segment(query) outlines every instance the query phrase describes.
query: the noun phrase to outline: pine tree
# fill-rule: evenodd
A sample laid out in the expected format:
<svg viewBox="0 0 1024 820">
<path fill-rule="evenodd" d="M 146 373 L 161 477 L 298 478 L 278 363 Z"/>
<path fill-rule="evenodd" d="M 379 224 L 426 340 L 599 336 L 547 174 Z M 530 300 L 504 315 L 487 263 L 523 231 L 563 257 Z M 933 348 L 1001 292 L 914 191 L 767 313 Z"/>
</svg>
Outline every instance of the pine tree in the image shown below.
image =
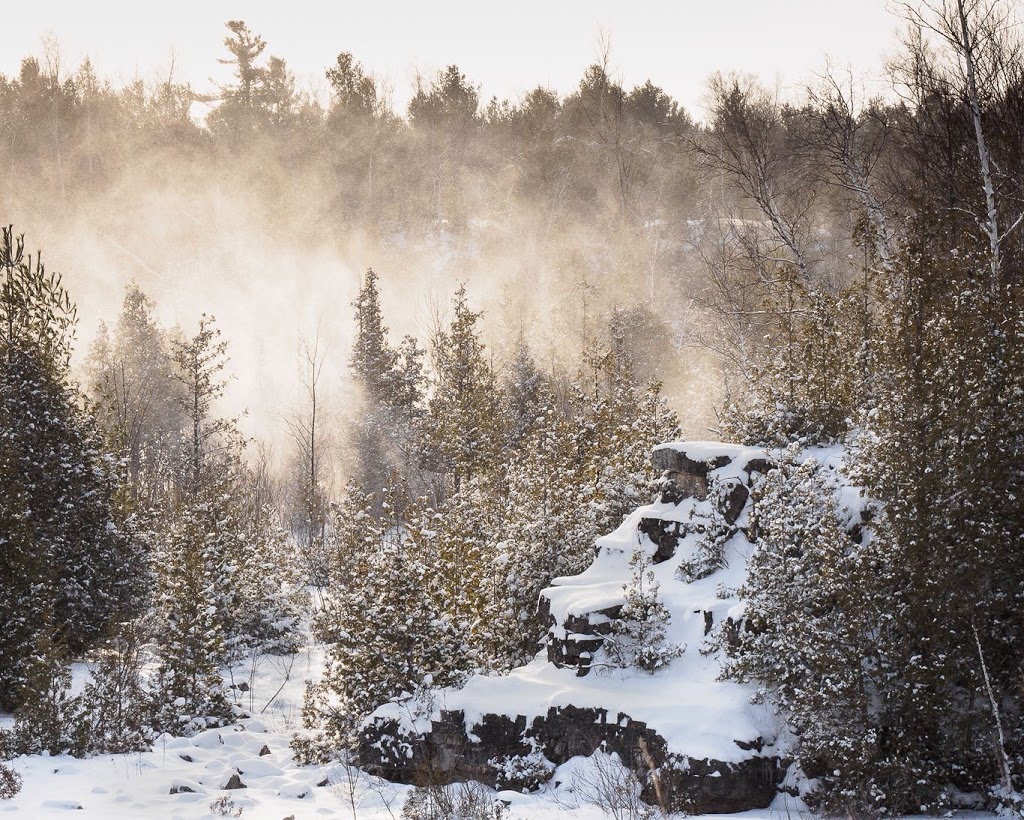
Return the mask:
<svg viewBox="0 0 1024 820">
<path fill-rule="evenodd" d="M 238 446 L 235 420 L 223 418 L 214 414 L 215 403 L 222 397 L 227 381 L 223 374 L 227 364 L 227 342 L 220 339 L 221 334 L 214 317 L 204 314 L 200 317 L 198 333 L 189 339 L 174 339 L 172 355 L 175 368 L 173 377 L 182 387 L 178 399 L 187 423 L 185 433 L 181 492 L 193 496 L 199 494 L 207 477 L 216 472 L 208 462 L 215 461 L 218 454 L 231 452 L 231 448 Z"/>
<path fill-rule="evenodd" d="M 232 626 L 229 633 L 234 635 L 237 651 L 273 654 L 290 654 L 298 651 L 298 642 L 302 617 L 308 605 L 308 597 L 298 555 L 275 510 L 267 503 L 247 510 L 242 520 L 243 534 L 235 560 L 236 568 L 233 583 L 237 591 L 232 606 Z"/>
<path fill-rule="evenodd" d="M 650 450 L 656 444 L 678 438 L 679 428 L 678 418 L 662 397 L 660 383 L 654 382 L 644 387 L 636 384 L 631 363 L 620 342 L 613 339 L 611 347 L 601 355 L 590 353 L 589 384 L 582 385 L 582 374 L 574 396 L 576 436 L 581 465 L 580 472 L 587 484 L 589 510 L 597 535 L 613 531 L 634 508 L 652 500 L 655 476 L 650 465 Z"/>
<path fill-rule="evenodd" d="M 377 286 L 378 276 L 372 269 L 367 269 L 357 298 L 354 304 L 357 333 L 349 363 L 350 368 L 361 384 L 371 402 L 376 405 L 387 405 L 392 391 L 392 375 L 397 363 L 397 355 L 388 342 L 388 329 L 384 324 L 379 291 Z"/>
<path fill-rule="evenodd" d="M 537 422 L 544 397 L 544 375 L 539 371 L 524 337 L 521 333 L 516 342 L 513 358 L 501 380 L 503 403 L 502 412 L 506 419 L 506 447 L 513 450 L 519 447 Z"/>
<path fill-rule="evenodd" d="M 222 64 L 234 66 L 235 84 L 220 86 L 221 104 L 211 112 L 207 119 L 210 129 L 236 144 L 258 130 L 290 124 L 296 99 L 294 78 L 288 70 L 284 60 L 278 57 L 270 57 L 265 66 L 259 63 L 267 44 L 261 36 L 252 32 L 244 21 L 232 20 L 225 24 L 230 33 L 223 42 L 231 57 L 219 60 Z"/>
<path fill-rule="evenodd" d="M 181 445 L 184 455 L 173 504 L 167 511 L 156 539 L 160 556 L 158 586 L 161 627 L 157 634 L 160 664 L 154 693 L 158 727 L 170 732 L 190 732 L 233 719 L 220 675 L 221 667 L 256 652 L 291 650 L 303 595 L 289 584 L 295 579 L 284 563 L 288 555 L 283 533 L 263 501 L 256 500 L 260 484 L 242 461 L 245 444 L 234 420 L 217 415 L 216 406 L 225 386 L 226 348 L 212 317 L 202 316 L 197 335 L 174 343 L 175 378 L 182 384 L 181 401 L 188 423 Z"/>
<path fill-rule="evenodd" d="M 481 669 L 501 668 L 502 649 L 514 635 L 505 634 L 501 631 L 507 620 L 497 617 L 496 606 L 508 598 L 504 562 L 498 542 L 503 531 L 504 501 L 481 477 L 468 479 L 456 494 L 450 495 L 432 516 L 429 529 L 432 534 L 424 566 L 424 583 L 431 609 L 445 616 L 461 649 L 456 651 L 447 662 L 453 668 L 472 666 Z"/>
</svg>

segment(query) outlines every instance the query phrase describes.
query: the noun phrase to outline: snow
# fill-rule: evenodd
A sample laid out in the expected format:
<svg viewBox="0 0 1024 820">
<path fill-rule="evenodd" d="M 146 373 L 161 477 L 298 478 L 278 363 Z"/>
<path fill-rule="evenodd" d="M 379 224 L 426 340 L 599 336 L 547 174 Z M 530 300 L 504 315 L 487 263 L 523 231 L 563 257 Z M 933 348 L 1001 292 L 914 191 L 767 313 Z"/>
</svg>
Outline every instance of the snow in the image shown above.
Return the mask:
<svg viewBox="0 0 1024 820">
<path fill-rule="evenodd" d="M 765 449 L 715 441 L 686 440 L 659 444 L 653 448 L 654 452 L 669 450 L 683 454 L 693 462 L 710 462 L 721 456 L 727 457 L 732 461 L 726 467 L 732 466 L 738 472 L 751 460 L 755 458 L 763 458 L 765 454 Z"/>
<path fill-rule="evenodd" d="M 223 796 L 242 811 L 242 820 L 280 820 L 284 817 L 305 818 L 352 818 L 350 794 L 355 801 L 357 820 L 380 820 L 397 818 L 410 787 L 386 783 L 337 763 L 324 766 L 298 766 L 288 752 L 288 732 L 265 730 L 256 720 L 207 732 L 190 739 L 162 736 L 149 753 L 85 758 L 34 756 L 16 758 L 11 765 L 24 777 L 24 788 L 14 799 L 0 802 L 0 817 L 52 820 L 72 816 L 81 820 L 134 820 L 138 818 L 173 818 L 183 820 L 216 817 L 210 805 Z M 541 792 L 528 795 L 505 790 L 494 795 L 509 804 L 509 820 L 596 820 L 607 817 L 599 808 L 581 801 L 576 783 L 586 775 L 588 760 L 577 758 L 557 769 L 551 783 Z M 737 816 L 752 819 L 787 817 L 783 806 L 776 812 L 751 812 Z M 247 788 L 223 791 L 220 787 L 238 771 Z M 259 756 L 264 744 L 271 749 L 270 755 Z"/>
<path fill-rule="evenodd" d="M 220 816 L 211 811 L 211 804 L 223 796 L 242 811 L 242 820 L 280 820 L 284 817 L 305 818 L 353 818 L 349 796 L 354 798 L 357 820 L 397 818 L 410 787 L 393 785 L 339 765 L 299 767 L 288 757 L 286 736 L 231 728 L 219 730 L 224 738 L 241 738 L 240 746 L 256 754 L 264 742 L 274 750 L 269 757 L 283 771 L 281 775 L 246 773 L 240 777 L 249 788 L 225 791 L 218 788 L 218 778 L 205 769 L 218 767 L 217 750 L 193 745 L 189 741 L 167 739 L 148 753 L 97 757 L 81 760 L 68 757 L 20 757 L 11 764 L 24 776 L 24 789 L 15 799 L 0 802 L 0 816 L 38 820 L 74 817 L 78 820 L 134 820 L 141 818 L 188 820 Z M 510 791 L 497 792 L 494 797 L 509 804 L 509 820 L 597 820 L 609 816 L 580 798 L 578 783 L 587 776 L 588 760 L 577 757 L 557 769 L 551 783 L 544 791 L 528 795 Z M 741 818 L 782 818 L 789 815 L 781 803 L 775 811 L 750 812 L 734 816 Z M 196 762 L 183 761 L 178 753 L 188 748 Z M 222 773 L 232 768 L 219 766 Z"/>
<path fill-rule="evenodd" d="M 210 818 L 214 801 L 224 797 L 246 820 L 333 817 L 373 820 L 398 817 L 410 787 L 387 783 L 341 764 L 301 766 L 292 757 L 288 741 L 299 727 L 305 682 L 319 678 L 324 660 L 321 648 L 311 648 L 291 658 L 266 657 L 226 672 L 228 682 L 249 684 L 241 703 L 253 716 L 235 726 L 208 730 L 188 739 L 161 735 L 149 752 L 76 759 L 69 757 L 21 756 L 9 764 L 25 779 L 22 791 L 14 799 L 0 802 L 0 816 L 36 820 L 67 817 L 70 811 L 77 818 Z M 553 707 L 571 706 L 607 708 L 609 721 L 626 716 L 646 723 L 666 739 L 670 752 L 734 763 L 752 755 L 734 743 L 762 738 L 775 743 L 765 754 L 785 754 L 788 738 L 766 706 L 751 704 L 752 687 L 720 680 L 720 658 L 702 654 L 706 611 L 717 625 L 743 612 L 735 591 L 743 583 L 750 544 L 738 533 L 726 545 L 727 566 L 693 583 L 679 580 L 679 564 L 693 557 L 702 537 L 694 532 L 682 539 L 673 558 L 652 567 L 671 616 L 666 639 L 687 646 L 684 654 L 653 675 L 638 670 L 595 670 L 581 678 L 573 668 L 558 669 L 541 657 L 503 677 L 473 676 L 462 690 L 441 690 L 433 709 L 464 710 L 468 732 L 486 713 L 537 716 Z M 580 575 L 558 579 L 546 593 L 559 624 L 570 614 L 584 614 L 622 603 L 632 552 L 638 548 L 653 556 L 655 546 L 636 529 L 642 517 L 684 522 L 711 516 L 710 500 L 686 499 L 678 505 L 655 503 L 636 510 L 612 533 L 599 540 L 598 558 Z M 495 797 L 508 804 L 510 820 L 596 820 L 609 815 L 586 802 L 581 784 L 595 761 L 576 757 L 556 769 L 550 783 L 534 795 L 502 790 Z M 678 442 L 661 446 L 678 449 L 696 462 L 730 454 L 732 461 L 711 474 L 720 478 L 737 477 L 751 459 L 764 456 L 764 450 L 708 442 Z M 780 794 L 772 809 L 735 815 L 749 820 L 809 815 L 801 802 Z M 375 713 L 426 728 L 430 715 L 412 714 L 410 704 L 390 704 Z M 851 519 L 858 514 L 865 501 L 852 489 L 840 498 Z M 820 463 L 840 469 L 842 452 L 814 452 Z M 74 666 L 75 690 L 80 691 L 88 667 Z M 237 774 L 245 789 L 222 789 Z M 0 715 L 0 727 L 11 725 L 9 716 Z"/>
</svg>

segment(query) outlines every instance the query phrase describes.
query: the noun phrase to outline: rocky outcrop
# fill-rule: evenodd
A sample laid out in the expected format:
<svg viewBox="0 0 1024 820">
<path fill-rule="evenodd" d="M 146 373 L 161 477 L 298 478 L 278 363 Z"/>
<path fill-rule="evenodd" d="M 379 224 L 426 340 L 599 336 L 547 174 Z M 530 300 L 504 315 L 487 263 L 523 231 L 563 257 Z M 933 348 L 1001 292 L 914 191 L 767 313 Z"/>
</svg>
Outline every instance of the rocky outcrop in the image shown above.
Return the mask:
<svg viewBox="0 0 1024 820">
<path fill-rule="evenodd" d="M 753 485 L 759 475 L 765 475 L 774 465 L 764 450 L 714 442 L 682 442 L 661 445 L 653 450 L 652 465 L 661 472 L 658 502 L 652 509 L 660 514 L 641 518 L 637 530 L 655 547 L 650 559 L 655 565 L 674 558 L 680 543 L 688 536 L 714 536 L 722 543 L 741 531 L 747 536 L 744 518 Z M 621 609 L 621 604 L 582 613 L 569 613 L 560 621 L 551 615 L 550 591 L 546 590 L 540 600 L 540 614 L 550 625 L 546 646 L 548 661 L 556 666 L 574 668 L 579 676 L 588 675 L 593 662 Z M 687 508 L 688 515 L 677 515 L 681 507 Z M 712 619 L 709 611 L 702 616 Z"/>
<path fill-rule="evenodd" d="M 750 693 L 738 684 L 718 681 L 717 664 L 702 651 L 701 642 L 716 633 L 727 643 L 739 625 L 735 588 L 741 584 L 750 540 L 748 507 L 755 482 L 773 466 L 764 450 L 711 442 L 682 442 L 656 447 L 652 461 L 662 475 L 658 500 L 630 516 L 616 532 L 600 540 L 595 564 L 581 575 L 559 580 L 540 597 L 541 616 L 550 624 L 544 654 L 527 667 L 500 678 L 472 678 L 463 691 L 446 691 L 439 702 L 446 704 L 410 720 L 396 708 L 381 708 L 362 729 L 359 747 L 360 765 L 373 774 L 405 783 L 440 783 L 475 780 L 500 788 L 533 788 L 543 783 L 557 766 L 600 749 L 613 753 L 645 783 L 642 798 L 655 804 L 655 783 L 672 810 L 709 813 L 736 812 L 769 806 L 789 764 L 774 743 L 777 724 L 764 707 L 750 706 Z M 680 645 L 690 644 L 685 656 L 654 676 L 632 670 L 618 687 L 610 677 L 603 646 L 623 612 L 624 585 L 630 577 L 630 555 L 638 550 L 647 556 L 671 602 Z M 516 707 L 518 699 L 535 706 Z M 629 702 L 627 688 L 637 689 Z M 495 704 L 481 712 L 480 703 Z M 716 559 L 709 550 L 723 550 Z"/>
</svg>

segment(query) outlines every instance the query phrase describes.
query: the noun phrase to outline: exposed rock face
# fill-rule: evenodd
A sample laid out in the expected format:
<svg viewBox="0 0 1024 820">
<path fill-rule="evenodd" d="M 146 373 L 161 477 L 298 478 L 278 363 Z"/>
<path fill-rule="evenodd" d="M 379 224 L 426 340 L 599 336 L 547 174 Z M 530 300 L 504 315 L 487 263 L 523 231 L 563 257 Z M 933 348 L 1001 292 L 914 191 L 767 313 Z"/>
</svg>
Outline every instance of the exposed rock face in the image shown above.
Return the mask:
<svg viewBox="0 0 1024 820">
<path fill-rule="evenodd" d="M 562 622 L 563 629 L 557 632 L 550 630 L 545 642 L 547 659 L 558 668 L 571 667 L 576 669 L 576 674 L 581 677 L 589 672 L 595 653 L 603 645 L 605 638 L 611 631 L 613 620 L 619 617 L 622 606 L 617 605 L 581 615 L 571 615 Z M 539 603 L 540 613 L 554 626 L 554 619 L 550 614 L 550 602 L 542 596 Z"/>
<path fill-rule="evenodd" d="M 725 455 L 719 455 L 706 459 L 695 459 L 683 450 L 659 447 L 655 449 L 652 455 L 652 464 L 655 470 L 663 472 L 662 491 L 662 500 L 668 503 L 673 503 L 682 499 L 692 497 L 703 500 L 708 495 L 708 473 L 729 463 L 731 459 Z"/>
<path fill-rule="evenodd" d="M 396 722 L 380 721 L 365 727 L 360 740 L 360 766 L 369 773 L 400 783 L 443 783 L 475 780 L 493 787 L 499 786 L 497 762 L 527 755 L 538 747 L 553 764 L 562 764 L 576 756 L 588 756 L 598 748 L 617 755 L 644 776 L 648 771 L 639 751 L 642 739 L 655 761 L 664 761 L 658 772 L 662 790 L 670 809 L 704 813 L 727 813 L 767 807 L 774 798 L 788 764 L 776 757 L 753 757 L 738 764 L 668 753 L 665 740 L 646 724 L 619 713 L 611 717 L 606 709 L 568 707 L 549 709 L 546 715 L 536 717 L 528 724 L 525 716 L 515 718 L 490 714 L 472 728 L 472 737 L 466 731 L 463 712 L 441 711 L 440 718 L 431 722 L 431 730 L 421 737 L 403 736 Z M 653 805 L 656 798 L 649 777 L 641 797 Z"/>
<path fill-rule="evenodd" d="M 784 778 L 788 762 L 775 757 L 753 757 L 739 763 L 724 763 L 712 760 L 697 760 L 686 757 L 672 758 L 670 765 L 663 768 L 662 783 L 670 809 L 695 813 L 732 813 L 767 807 L 778 793 L 778 785 Z M 642 795 L 648 802 L 654 802 L 646 790 Z"/>
<path fill-rule="evenodd" d="M 565 703 L 548 708 L 544 714 L 485 714 L 467 725 L 464 712 L 457 708 L 435 710 L 426 724 L 380 714 L 365 725 L 360 738 L 359 764 L 371 773 L 405 783 L 443 783 L 471 779 L 502 787 L 502 765 L 534 757 L 556 766 L 599 749 L 615 753 L 646 783 L 642 798 L 655 804 L 652 772 L 640 749 L 646 749 L 656 766 L 660 788 L 671 810 L 709 813 L 736 812 L 769 806 L 789 764 L 754 728 L 729 729 L 717 746 L 698 747 L 719 752 L 700 755 L 687 748 L 687 732 L 708 733 L 707 723 L 692 727 L 708 708 L 702 700 L 680 700 L 691 713 L 645 712 L 646 722 L 619 711 L 614 686 L 599 706 Z M 703 560 L 699 554 L 708 544 L 750 544 L 747 510 L 755 478 L 773 467 L 765 451 L 712 442 L 683 442 L 655 448 L 652 461 L 663 473 L 658 501 L 634 514 L 614 535 L 598 542 L 607 560 L 600 566 L 542 592 L 539 611 L 550 626 L 546 641 L 546 666 L 570 671 L 599 685 L 603 678 L 593 673 L 604 643 L 622 614 L 622 586 L 628 578 L 629 550 L 642 548 L 660 574 L 682 588 L 691 582 L 689 569 Z M 733 622 L 730 595 L 715 593 L 715 562 L 703 575 L 711 590 L 693 592 L 693 602 L 677 615 L 693 619 L 684 639 L 691 642 L 687 657 L 697 656 L 700 641 L 722 623 L 726 642 L 739 625 Z M 693 686 L 717 686 L 713 669 Z M 479 679 L 477 689 L 499 685 L 499 680 Z M 718 586 L 740 585 L 735 573 Z M 731 700 L 742 710 L 749 696 Z M 665 678 L 665 686 L 680 686 L 678 679 Z M 675 722 L 671 732 L 654 724 Z M 517 709 L 503 701 L 498 708 Z"/>
</svg>

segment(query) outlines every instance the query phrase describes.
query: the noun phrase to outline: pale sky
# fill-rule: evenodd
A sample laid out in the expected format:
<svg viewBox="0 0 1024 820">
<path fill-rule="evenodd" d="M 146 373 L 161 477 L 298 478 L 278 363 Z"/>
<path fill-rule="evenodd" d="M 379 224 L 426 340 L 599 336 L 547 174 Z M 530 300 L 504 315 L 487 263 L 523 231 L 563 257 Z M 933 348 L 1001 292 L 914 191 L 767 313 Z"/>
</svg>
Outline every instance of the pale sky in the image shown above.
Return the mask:
<svg viewBox="0 0 1024 820">
<path fill-rule="evenodd" d="M 89 54 L 100 75 L 127 81 L 137 74 L 148 81 L 166 72 L 174 53 L 177 76 L 202 92 L 229 78 L 229 70 L 219 64 L 228 19 L 242 19 L 268 42 L 266 53 L 284 57 L 303 88 L 326 90 L 324 71 L 341 51 L 351 51 L 372 73 L 391 80 L 397 110 L 403 112 L 417 71 L 427 74 L 454 62 L 482 90 L 482 97 L 515 98 L 541 83 L 563 94 L 576 86 L 586 66 L 595 61 L 602 31 L 611 41 L 612 66 L 627 89 L 650 78 L 698 117 L 707 76 L 717 69 L 751 72 L 786 91 L 811 81 L 824 67 L 827 54 L 838 67 L 851 66 L 856 73 L 880 74 L 885 54 L 895 51 L 898 19 L 886 9 L 886 0 L 518 0 L 504 4 L 465 0 L 402 2 L 354 2 L 182 0 L 159 2 L 132 0 L 35 0 L 4 11 L 0 73 L 15 75 L 23 55 L 42 55 L 44 37 L 56 37 L 65 66 L 74 68 Z"/>
</svg>

